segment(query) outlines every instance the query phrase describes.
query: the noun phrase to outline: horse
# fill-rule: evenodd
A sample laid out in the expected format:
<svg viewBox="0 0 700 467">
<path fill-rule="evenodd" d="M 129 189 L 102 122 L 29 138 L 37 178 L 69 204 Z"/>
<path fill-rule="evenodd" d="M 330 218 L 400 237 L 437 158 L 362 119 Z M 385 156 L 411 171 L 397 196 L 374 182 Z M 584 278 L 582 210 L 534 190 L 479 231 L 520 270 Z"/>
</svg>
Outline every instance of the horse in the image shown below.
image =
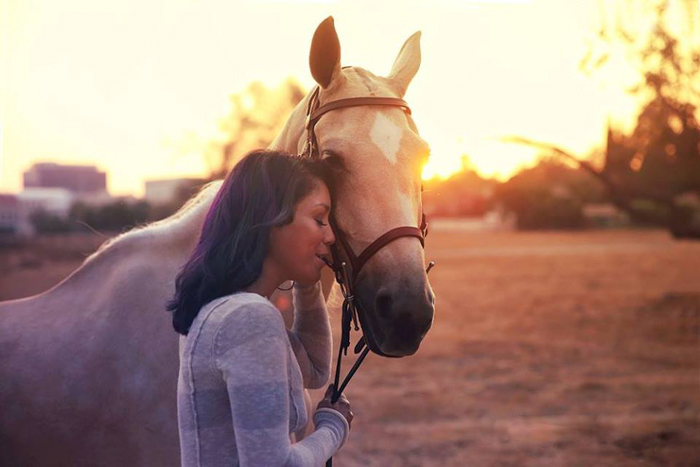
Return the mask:
<svg viewBox="0 0 700 467">
<path fill-rule="evenodd" d="M 125 233 L 105 243 L 65 280 L 46 292 L 28 298 L 0 303 L 0 466 L 65 465 L 138 466 L 179 465 L 176 395 L 178 368 L 178 339 L 164 306 L 174 293 L 174 278 L 197 242 L 205 214 L 222 182 L 212 182 L 169 218 Z M 419 224 L 422 209 L 420 188 L 421 168 L 430 152 L 408 113 L 396 107 L 358 106 L 329 111 L 315 127 L 319 156 L 343 172 L 334 209 L 335 222 L 344 232 L 349 245 L 358 252 L 392 227 Z M 397 358 L 415 353 L 433 321 L 434 298 L 424 267 L 424 252 L 416 238 L 404 237 L 391 242 L 372 257 L 357 278 L 356 297 L 368 315 L 362 327 L 372 328 L 374 351 Z M 362 68 L 340 66 L 340 43 L 331 16 L 316 28 L 310 50 L 310 71 L 318 85 L 318 98 L 323 102 L 357 96 L 403 97 L 420 64 L 420 32 L 415 33 L 403 45 L 388 76 L 381 78 Z M 304 149 L 306 109 L 312 96 L 308 94 L 294 110 L 270 148 L 298 154 Z M 335 276 L 326 268 L 321 282 L 327 300 Z"/>
</svg>

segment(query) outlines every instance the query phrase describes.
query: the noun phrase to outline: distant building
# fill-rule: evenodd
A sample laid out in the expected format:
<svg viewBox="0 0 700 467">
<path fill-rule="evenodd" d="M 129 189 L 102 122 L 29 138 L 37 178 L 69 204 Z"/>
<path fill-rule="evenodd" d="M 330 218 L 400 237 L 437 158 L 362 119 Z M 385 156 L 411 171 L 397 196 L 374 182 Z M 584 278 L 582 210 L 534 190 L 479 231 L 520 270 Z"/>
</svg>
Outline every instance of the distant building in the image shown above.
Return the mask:
<svg viewBox="0 0 700 467">
<path fill-rule="evenodd" d="M 67 190 L 58 188 L 29 188 L 17 194 L 0 194 L 0 238 L 34 235 L 35 231 L 32 221 L 32 215 L 38 212 L 43 212 L 61 218 L 67 218 L 75 196 Z"/>
<path fill-rule="evenodd" d="M 74 202 L 83 204 L 84 205 L 92 207 L 99 207 L 119 201 L 122 201 L 132 203 L 137 200 L 131 195 L 121 196 L 112 196 L 104 190 L 103 192 L 87 193 L 74 194 Z"/>
<path fill-rule="evenodd" d="M 30 188 L 24 190 L 16 195 L 22 210 L 28 217 L 38 211 L 42 211 L 60 218 L 67 218 L 75 198 L 75 195 L 68 190 L 60 188 Z"/>
<path fill-rule="evenodd" d="M 193 194 L 196 188 L 204 184 L 205 180 L 194 178 L 180 178 L 176 179 L 151 180 L 145 182 L 145 200 L 152 205 L 163 205 L 177 200 L 183 191 Z"/>
<path fill-rule="evenodd" d="M 27 221 L 26 217 L 23 212 L 19 200 L 15 194 L 0 194 L 0 237 L 19 235 L 26 234 L 31 234 L 31 226 Z"/>
<path fill-rule="evenodd" d="M 98 193 L 106 192 L 106 173 L 98 170 L 95 166 L 79 165 L 64 165 L 53 163 L 38 163 L 33 165 L 30 169 L 24 172 L 24 188 L 59 188 L 64 189 L 76 194 Z"/>
</svg>

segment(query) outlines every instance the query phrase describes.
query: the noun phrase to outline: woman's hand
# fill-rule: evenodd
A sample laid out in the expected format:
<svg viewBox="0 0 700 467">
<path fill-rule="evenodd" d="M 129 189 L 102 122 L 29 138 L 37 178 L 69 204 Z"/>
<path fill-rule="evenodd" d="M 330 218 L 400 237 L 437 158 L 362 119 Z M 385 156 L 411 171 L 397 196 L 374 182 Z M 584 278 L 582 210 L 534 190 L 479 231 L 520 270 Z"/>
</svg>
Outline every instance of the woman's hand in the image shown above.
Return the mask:
<svg viewBox="0 0 700 467">
<path fill-rule="evenodd" d="M 320 280 L 312 284 L 305 284 L 295 283 L 293 287 L 292 294 L 293 297 L 301 296 L 302 297 L 314 297 L 320 293 L 322 296 L 323 290 Z"/>
<path fill-rule="evenodd" d="M 339 412 L 345 417 L 347 421 L 350 427 L 354 416 L 350 409 L 350 405 L 348 400 L 342 392 L 339 398 L 334 405 L 331 401 L 333 394 L 333 385 L 330 385 L 327 390 L 323 399 L 318 403 L 317 410 L 321 408 L 329 408 L 335 410 Z"/>
<path fill-rule="evenodd" d="M 315 289 L 318 283 L 319 285 L 320 281 L 320 280 L 310 284 L 306 284 L 300 283 L 296 280 L 293 288 L 299 291 L 305 292 L 309 292 Z"/>
</svg>

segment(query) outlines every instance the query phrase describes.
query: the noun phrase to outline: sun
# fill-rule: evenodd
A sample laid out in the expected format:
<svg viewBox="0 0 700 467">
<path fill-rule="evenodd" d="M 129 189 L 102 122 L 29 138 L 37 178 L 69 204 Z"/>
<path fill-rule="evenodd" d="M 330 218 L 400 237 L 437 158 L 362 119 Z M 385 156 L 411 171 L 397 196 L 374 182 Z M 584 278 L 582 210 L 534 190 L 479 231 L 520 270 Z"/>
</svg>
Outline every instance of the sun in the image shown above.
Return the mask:
<svg viewBox="0 0 700 467">
<path fill-rule="evenodd" d="M 473 139 L 461 138 L 457 140 L 435 140 L 431 142 L 431 156 L 423 168 L 422 180 L 439 179 L 446 179 L 463 170 L 473 170 L 483 178 L 492 178 L 503 181 L 508 179 L 522 168 L 532 166 L 537 162 L 539 153 L 533 148 L 503 142 L 495 138 Z"/>
</svg>

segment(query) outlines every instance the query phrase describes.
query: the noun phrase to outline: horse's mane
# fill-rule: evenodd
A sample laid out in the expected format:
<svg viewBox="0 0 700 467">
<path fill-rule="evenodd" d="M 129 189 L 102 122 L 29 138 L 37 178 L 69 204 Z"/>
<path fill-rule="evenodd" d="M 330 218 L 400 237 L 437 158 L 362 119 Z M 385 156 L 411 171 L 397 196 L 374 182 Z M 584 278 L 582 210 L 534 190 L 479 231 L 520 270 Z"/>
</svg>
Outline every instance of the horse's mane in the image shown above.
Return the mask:
<svg viewBox="0 0 700 467">
<path fill-rule="evenodd" d="M 201 222 L 217 192 L 221 188 L 222 180 L 217 180 L 204 185 L 196 195 L 191 198 L 175 213 L 165 219 L 141 226 L 136 227 L 105 242 L 92 254 L 84 261 L 83 266 L 95 260 L 95 258 L 109 251 L 121 250 L 131 245 L 146 242 L 157 242 L 163 244 L 180 241 L 190 238 L 201 230 Z"/>
</svg>

